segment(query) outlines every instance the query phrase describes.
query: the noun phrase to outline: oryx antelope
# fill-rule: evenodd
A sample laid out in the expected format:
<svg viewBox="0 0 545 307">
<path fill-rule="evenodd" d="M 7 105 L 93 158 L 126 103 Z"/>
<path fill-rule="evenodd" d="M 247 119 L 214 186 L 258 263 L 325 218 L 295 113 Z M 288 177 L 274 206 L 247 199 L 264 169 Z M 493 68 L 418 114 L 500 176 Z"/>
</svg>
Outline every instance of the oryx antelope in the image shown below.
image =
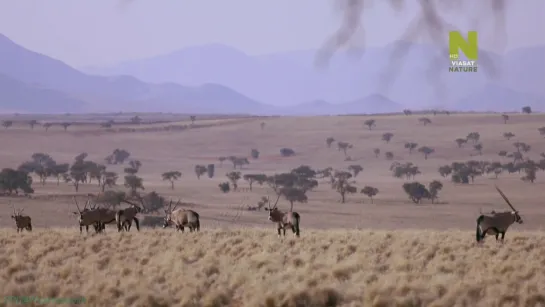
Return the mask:
<svg viewBox="0 0 545 307">
<path fill-rule="evenodd" d="M 192 210 L 180 208 L 181 209 L 176 209 L 180 202 L 178 201 L 173 209 L 171 200 L 167 209 L 165 209 L 165 218 L 163 228 L 169 227 L 171 225 L 175 225 L 177 231 L 182 230 L 180 231 L 184 232 L 184 227 L 188 227 L 191 232 L 200 230 L 200 217 L 198 213 Z"/>
<path fill-rule="evenodd" d="M 90 200 L 87 201 L 82 211 L 75 197 L 74 196 L 74 201 L 76 205 L 78 212 L 74 212 L 72 213 L 79 216 L 78 220 L 81 234 L 84 225 L 87 232 L 90 225 L 94 227 L 96 233 L 101 232 L 105 229 L 105 224 L 112 223 L 115 219 L 115 211 L 105 208 L 97 208 L 96 204 L 90 206 Z"/>
<path fill-rule="evenodd" d="M 17 232 L 22 232 L 24 228 L 28 231 L 32 231 L 32 228 L 31 219 L 29 216 L 25 215 L 22 214 L 24 210 L 25 209 L 15 210 L 15 209 L 13 205 L 12 204 L 13 211 L 13 215 L 10 217 L 15 220 L 16 225 L 17 229 Z"/>
<path fill-rule="evenodd" d="M 268 208 L 265 208 L 266 211 L 269 211 L 269 215 L 268 220 L 272 222 L 277 223 L 278 236 L 281 236 L 281 229 L 285 237 L 286 233 L 286 228 L 289 227 L 291 228 L 295 236 L 300 237 L 300 215 L 296 212 L 289 211 L 285 213 L 277 208 L 278 198 L 272 208 L 270 206 L 270 202 L 267 197 Z"/>
<path fill-rule="evenodd" d="M 139 221 L 136 215 L 141 212 L 142 208 L 133 203 L 126 200 L 122 200 L 131 206 L 128 208 L 122 209 L 117 211 L 115 215 L 115 219 L 117 224 L 118 232 L 123 231 L 121 230 L 129 231 L 132 225 L 132 221 L 134 221 L 139 232 L 140 228 Z"/>
<path fill-rule="evenodd" d="M 476 242 L 482 242 L 487 234 L 491 235 L 495 235 L 497 242 L 501 233 L 501 241 L 503 242 L 507 229 L 516 222 L 522 225 L 523 221 L 518 212 L 513 206 L 508 199 L 500 189 L 496 185 L 496 189 L 502 197 L 512 210 L 513 211 L 494 212 L 487 214 L 482 214 L 478 217 L 477 221 L 476 232 Z"/>
</svg>

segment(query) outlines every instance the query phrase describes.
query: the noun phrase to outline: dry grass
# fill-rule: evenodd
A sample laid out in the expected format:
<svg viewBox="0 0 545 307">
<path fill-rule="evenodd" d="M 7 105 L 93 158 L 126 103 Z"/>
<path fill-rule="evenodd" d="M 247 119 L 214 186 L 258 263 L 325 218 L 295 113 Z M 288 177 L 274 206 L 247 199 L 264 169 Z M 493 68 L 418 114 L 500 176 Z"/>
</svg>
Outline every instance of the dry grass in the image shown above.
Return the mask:
<svg viewBox="0 0 545 307">
<path fill-rule="evenodd" d="M 543 306 L 545 302 L 545 287 L 543 271 L 545 236 L 541 233 L 511 233 L 509 243 L 502 245 L 491 241 L 480 247 L 474 246 L 472 233 L 459 231 L 447 232 L 408 230 L 394 232 L 388 231 L 307 230 L 299 240 L 288 236 L 282 240 L 263 229 L 240 228 L 219 230 L 206 230 L 196 234 L 182 234 L 169 230 L 147 230 L 140 233 L 108 233 L 104 235 L 81 236 L 70 229 L 42 230 L 16 237 L 12 230 L 0 232 L 1 291 L 3 296 L 75 297 L 84 296 L 90 306 L 311 306 Z"/>
<path fill-rule="evenodd" d="M 0 259 L 5 295 L 62 296 L 83 295 L 93 305 L 144 305 L 231 306 L 271 306 L 269 298 L 275 298 L 278 306 L 508 306 L 500 302 L 518 299 L 511 306 L 529 305 L 542 299 L 537 292 L 545 293 L 540 270 L 543 260 L 540 250 L 544 237 L 541 231 L 545 215 L 541 194 L 545 181 L 541 171 L 535 184 L 520 181 L 521 174 L 501 175 L 497 180 L 485 175 L 469 185 L 456 185 L 438 175 L 437 166 L 471 159 L 508 162 L 496 154 L 501 150 L 514 151 L 513 142 L 522 140 L 533 147 L 527 157 L 537 160 L 545 145 L 537 130 L 545 121 L 545 114 L 513 115 L 506 126 L 498 114 L 429 115 L 433 123 L 426 127 L 418 123 L 419 116 L 373 116 L 378 126 L 369 132 L 362 124 L 370 116 L 216 120 L 217 124 L 178 131 L 103 133 L 99 127 L 80 126 L 64 131 L 58 129 L 30 131 L 25 125 L 0 130 L 0 136 L 7 146 L 0 148 L 0 167 L 16 167 L 36 152 L 48 153 L 59 162 L 71 162 L 76 154 L 87 151 L 89 159 L 99 162 L 115 148 L 124 148 L 144 164 L 139 172 L 147 191 L 155 190 L 166 197 L 180 198 L 201 214 L 201 234 L 177 234 L 169 230 L 157 232 L 145 227 L 141 233 L 119 234 L 110 227 L 104 236 L 80 235 L 71 216 L 73 187 L 48 181 L 44 186 L 36 184 L 33 198 L 11 198 L 12 202 L 33 218 L 34 233 L 16 234 L 8 205 L 0 205 L 0 227 L 10 227 L 0 232 L 2 247 Z M 372 205 L 363 194 L 349 195 L 345 204 L 339 203 L 339 196 L 324 182 L 309 194 L 309 204 L 295 204 L 301 216 L 302 238 L 279 241 L 266 213 L 240 210 L 270 192 L 266 187 L 256 186 L 252 192 L 220 193 L 218 186 L 232 166 L 216 162 L 216 177 L 197 180 L 193 172 L 194 165 L 211 163 L 220 156 L 239 155 L 249 156 L 250 148 L 257 148 L 263 156 L 243 169 L 242 174 L 283 172 L 303 164 L 317 168 L 332 167 L 345 170 L 349 164 L 361 164 L 365 169 L 356 179 L 358 188 L 371 184 L 381 190 Z M 474 247 L 472 233 L 479 210 L 503 210 L 507 207 L 492 187 L 497 183 L 520 211 L 525 222 L 507 233 L 505 245 L 501 246 L 489 239 L 483 248 Z M 416 163 L 424 173 L 416 179 L 425 184 L 438 178 L 446 185 L 440 195 L 440 204 L 412 204 L 401 189 L 404 180 L 393 178 L 388 168 L 392 161 L 374 157 L 373 148 L 394 152 L 396 161 Z M 454 139 L 479 131 L 484 149 L 482 157 L 470 148 L 457 148 Z M 349 153 L 354 161 L 346 162 L 341 151 L 326 148 L 325 139 L 330 136 L 355 145 Z M 436 152 L 426 160 L 418 153 L 409 154 L 402 146 L 409 141 L 435 148 Z M 172 191 L 159 174 L 177 169 L 184 174 Z M 292 147 L 298 154 L 291 158 L 278 158 L 281 147 Z M 80 187 L 79 197 L 99 191 L 95 183 Z M 395 133 L 389 145 L 380 139 L 384 132 Z M 517 136 L 508 142 L 501 135 L 509 130 Z M 107 167 L 121 174 L 124 166 Z M 263 132 L 258 125 L 263 120 L 267 123 Z M 448 234 L 437 230 L 458 229 Z M 123 251 L 137 250 L 134 254 L 124 255 Z M 253 226 L 267 229 L 241 230 Z M 287 204 L 281 201 L 279 207 L 284 210 Z M 160 220 L 160 216 L 144 218 Z M 71 227 L 65 231 L 56 227 Z"/>
</svg>

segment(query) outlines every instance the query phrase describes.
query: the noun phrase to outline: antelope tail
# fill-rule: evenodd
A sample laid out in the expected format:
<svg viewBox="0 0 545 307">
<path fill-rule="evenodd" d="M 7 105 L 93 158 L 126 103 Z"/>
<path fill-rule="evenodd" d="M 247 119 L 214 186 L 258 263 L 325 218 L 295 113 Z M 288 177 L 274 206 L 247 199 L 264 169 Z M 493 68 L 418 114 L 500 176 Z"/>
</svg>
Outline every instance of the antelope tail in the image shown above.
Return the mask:
<svg viewBox="0 0 545 307">
<path fill-rule="evenodd" d="M 479 242 L 481 241 L 482 237 L 481 229 L 480 228 L 480 224 L 483 220 L 484 219 L 484 215 L 480 215 L 478 219 L 476 220 L 477 224 L 476 229 L 476 241 Z"/>
<path fill-rule="evenodd" d="M 294 221 L 293 225 L 295 232 L 296 236 L 299 237 L 300 235 L 300 215 L 296 212 L 291 213 L 293 214 Z"/>
<path fill-rule="evenodd" d="M 116 212 L 115 217 L 116 222 L 118 230 L 119 231 L 121 231 L 122 226 L 121 219 L 121 215 L 123 214 L 123 210 L 120 210 Z"/>
</svg>

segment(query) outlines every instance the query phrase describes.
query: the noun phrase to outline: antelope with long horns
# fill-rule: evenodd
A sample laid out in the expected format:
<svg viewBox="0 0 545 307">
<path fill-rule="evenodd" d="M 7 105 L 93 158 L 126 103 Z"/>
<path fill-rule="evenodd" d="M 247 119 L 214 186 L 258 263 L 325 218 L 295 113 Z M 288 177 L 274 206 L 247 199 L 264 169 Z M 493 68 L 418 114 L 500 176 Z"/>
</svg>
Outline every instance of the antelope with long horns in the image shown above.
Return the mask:
<svg viewBox="0 0 545 307">
<path fill-rule="evenodd" d="M 300 237 L 300 215 L 296 212 L 291 211 L 285 212 L 282 211 L 277 208 L 277 205 L 280 195 L 271 209 L 269 197 L 267 197 L 267 201 L 268 207 L 264 209 L 269 212 L 268 220 L 272 222 L 277 223 L 277 228 L 278 236 L 281 236 L 281 229 L 285 237 L 286 233 L 286 228 L 289 227 L 291 228 L 295 236 Z"/>
<path fill-rule="evenodd" d="M 477 221 L 476 232 L 476 242 L 482 242 L 487 234 L 491 235 L 495 235 L 497 241 L 499 240 L 499 236 L 501 233 L 501 242 L 505 241 L 504 240 L 505 234 L 508 228 L 515 222 L 520 224 L 524 223 L 519 213 L 514 207 L 502 191 L 496 186 L 495 187 L 496 189 L 502 197 L 512 210 L 512 211 L 495 212 L 487 214 L 482 214 L 478 217 Z"/>
<path fill-rule="evenodd" d="M 90 200 L 88 199 L 82 211 L 77 201 L 74 196 L 74 201 L 76 205 L 78 212 L 71 212 L 78 216 L 78 221 L 81 234 L 84 225 L 87 233 L 90 225 L 94 227 L 96 233 L 102 232 L 104 228 L 104 224 L 113 222 L 111 221 L 115 219 L 115 211 L 110 210 L 105 208 L 97 208 L 96 204 L 91 204 Z"/>
<path fill-rule="evenodd" d="M 115 219 L 117 224 L 118 232 L 123 231 L 121 230 L 129 231 L 132 225 L 132 221 L 134 221 L 136 225 L 137 230 L 140 231 L 139 221 L 136 215 L 142 211 L 141 207 L 125 199 L 121 202 L 125 202 L 131 206 L 129 208 L 121 209 L 116 212 Z"/>
<path fill-rule="evenodd" d="M 10 217 L 15 220 L 16 225 L 17 229 L 17 232 L 21 232 L 25 229 L 28 231 L 32 231 L 32 226 L 31 219 L 29 216 L 25 215 L 22 214 L 24 210 L 25 209 L 16 210 L 14 206 L 13 206 L 10 201 L 10 205 L 12 206 L 13 210 L 13 215 Z"/>
<path fill-rule="evenodd" d="M 184 232 L 184 227 L 188 227 L 191 232 L 200 230 L 200 217 L 198 213 L 192 210 L 180 208 L 181 209 L 176 209 L 180 203 L 179 200 L 172 209 L 172 200 L 171 200 L 167 209 L 165 209 L 165 218 L 163 228 L 169 227 L 171 225 L 175 225 L 177 231 L 182 230 L 180 231 Z"/>
</svg>

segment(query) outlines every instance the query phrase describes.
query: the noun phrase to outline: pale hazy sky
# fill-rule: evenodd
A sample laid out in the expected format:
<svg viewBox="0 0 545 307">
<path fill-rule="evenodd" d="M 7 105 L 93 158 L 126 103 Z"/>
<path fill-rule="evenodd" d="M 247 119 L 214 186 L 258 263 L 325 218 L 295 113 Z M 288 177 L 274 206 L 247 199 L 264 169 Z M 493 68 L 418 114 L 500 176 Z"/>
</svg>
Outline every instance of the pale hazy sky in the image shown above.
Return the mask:
<svg viewBox="0 0 545 307">
<path fill-rule="evenodd" d="M 334 13 L 333 0 L 136 0 L 130 5 L 120 4 L 129 1 L 103 0 L 0 0 L 0 32 L 25 47 L 61 60 L 73 66 L 104 65 L 126 60 L 147 57 L 171 52 L 184 47 L 210 43 L 220 43 L 237 48 L 249 54 L 259 54 L 300 49 L 318 48 L 339 23 L 339 15 Z M 510 3 L 507 24 L 508 33 L 507 49 L 530 45 L 545 44 L 545 0 L 506 0 Z M 398 38 L 415 12 L 415 0 L 407 0 L 411 7 L 403 14 L 397 15 L 385 4 L 375 5 L 365 16 L 367 46 L 381 46 Z M 467 13 L 451 16 L 450 21 L 462 30 L 471 30 L 471 26 L 464 21 L 475 11 L 469 8 Z M 480 33 L 480 48 L 497 49 L 482 33 L 490 33 L 490 28 L 483 27 Z"/>
</svg>

